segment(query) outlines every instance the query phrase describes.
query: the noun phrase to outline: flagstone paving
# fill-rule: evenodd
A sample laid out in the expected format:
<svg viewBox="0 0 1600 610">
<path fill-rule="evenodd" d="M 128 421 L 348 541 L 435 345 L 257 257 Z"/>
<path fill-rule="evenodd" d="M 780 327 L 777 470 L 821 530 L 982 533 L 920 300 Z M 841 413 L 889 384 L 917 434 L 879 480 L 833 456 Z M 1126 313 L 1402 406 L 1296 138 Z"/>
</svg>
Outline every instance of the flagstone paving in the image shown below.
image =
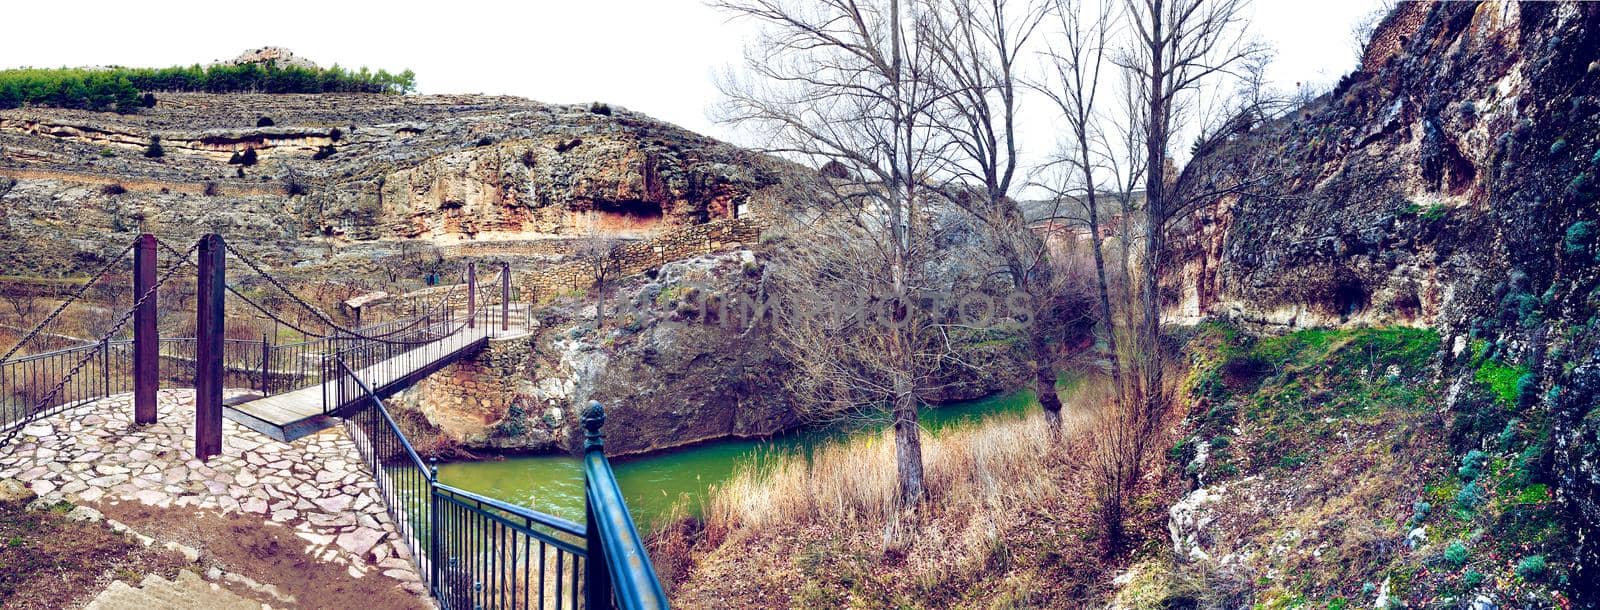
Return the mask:
<svg viewBox="0 0 1600 610">
<path fill-rule="evenodd" d="M 15 477 L 42 497 L 58 496 L 73 502 L 102 503 L 138 502 L 159 507 L 185 507 L 256 515 L 267 522 L 289 527 L 306 542 L 308 555 L 338 565 L 357 578 L 380 570 L 416 594 L 423 591 L 405 543 L 396 533 L 371 476 L 343 428 L 334 427 L 289 443 L 279 442 L 229 420 L 223 421 L 223 453 L 201 463 L 193 453 L 193 390 L 161 390 L 158 402 L 158 422 L 144 427 L 132 424 L 132 395 L 115 396 L 74 408 L 28 425 L 12 442 L 0 448 L 0 478 Z"/>
</svg>

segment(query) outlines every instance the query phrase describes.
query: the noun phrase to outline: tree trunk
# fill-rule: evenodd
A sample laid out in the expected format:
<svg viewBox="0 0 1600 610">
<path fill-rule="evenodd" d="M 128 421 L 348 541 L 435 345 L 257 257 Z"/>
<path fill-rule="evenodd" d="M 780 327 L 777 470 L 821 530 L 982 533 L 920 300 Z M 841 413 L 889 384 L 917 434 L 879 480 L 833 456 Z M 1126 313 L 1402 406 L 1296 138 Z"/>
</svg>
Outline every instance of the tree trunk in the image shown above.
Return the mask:
<svg viewBox="0 0 1600 610">
<path fill-rule="evenodd" d="M 1035 360 L 1035 391 L 1043 410 L 1050 428 L 1054 431 L 1060 426 L 1063 404 L 1056 390 L 1056 370 L 1053 357 L 1046 337 L 1041 333 L 1036 333 L 1033 342 L 1033 356 Z"/>
<path fill-rule="evenodd" d="M 908 394 L 898 397 L 894 412 L 894 431 L 896 443 L 896 454 L 901 503 L 901 507 L 913 507 L 920 503 L 924 494 L 924 478 L 920 432 L 915 398 Z"/>
<path fill-rule="evenodd" d="M 604 313 L 605 293 L 605 282 L 603 278 L 598 278 L 597 283 L 596 322 L 596 330 L 603 328 L 605 319 Z"/>
<path fill-rule="evenodd" d="M 1103 251 L 1103 243 L 1099 227 L 1097 194 L 1094 185 L 1090 160 L 1090 155 L 1085 138 L 1080 138 L 1080 153 L 1083 159 L 1084 177 L 1089 187 L 1085 198 L 1088 210 L 1088 220 L 1100 301 L 1110 361 L 1109 372 L 1115 393 L 1115 398 L 1119 404 L 1127 404 L 1126 392 L 1122 379 L 1121 355 L 1117 341 L 1115 315 L 1111 305 Z M 1122 242 L 1127 243 L 1131 237 L 1125 229 L 1122 235 Z"/>
</svg>

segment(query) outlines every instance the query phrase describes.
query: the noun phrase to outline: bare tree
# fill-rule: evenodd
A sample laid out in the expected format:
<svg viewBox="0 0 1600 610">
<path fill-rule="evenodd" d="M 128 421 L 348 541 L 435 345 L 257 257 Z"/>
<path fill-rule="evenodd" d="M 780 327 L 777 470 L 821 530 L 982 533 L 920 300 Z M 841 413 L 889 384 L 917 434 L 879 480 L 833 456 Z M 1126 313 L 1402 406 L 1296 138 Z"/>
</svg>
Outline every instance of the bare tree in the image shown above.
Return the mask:
<svg viewBox="0 0 1600 610">
<path fill-rule="evenodd" d="M 1049 4 L 1000 0 L 930 0 L 927 25 L 935 69 L 933 83 L 941 90 L 933 116 L 942 145 L 936 158 L 942 179 L 941 193 L 979 222 L 999 264 L 998 275 L 1005 278 L 1016 293 L 1026 298 L 1030 323 L 1026 329 L 1033 365 L 1034 388 L 1045 413 L 1053 425 L 1059 424 L 1062 404 L 1055 386 L 1057 376 L 1052 342 L 1060 338 L 1067 300 L 1062 297 L 1063 286 L 1053 274 L 1045 241 L 1032 231 L 1020 205 L 1012 196 L 1018 168 L 1018 136 L 1016 127 L 1022 83 L 1019 64 L 1049 10 Z"/>
<path fill-rule="evenodd" d="M 1046 55 L 1050 79 L 1041 88 L 1054 103 L 1068 127 L 1066 146 L 1057 162 L 1068 170 L 1054 189 L 1058 199 L 1080 202 L 1094 256 L 1100 313 L 1110 354 L 1111 402 L 1101 420 L 1101 437 L 1095 461 L 1107 553 L 1117 551 L 1122 543 L 1124 504 L 1140 476 L 1142 461 L 1169 407 L 1160 319 L 1162 304 L 1159 289 L 1168 226 L 1206 198 L 1228 192 L 1214 174 L 1188 167 L 1177 173 L 1171 142 L 1178 127 L 1222 106 L 1209 106 L 1228 77 L 1256 76 L 1257 88 L 1244 87 L 1246 93 L 1261 93 L 1261 48 L 1244 39 L 1243 12 L 1246 0 L 1123 0 L 1119 6 L 1085 0 L 1057 0 L 1055 13 L 1061 29 Z M 1197 158 L 1214 149 L 1242 124 L 1260 119 L 1261 99 L 1251 99 L 1226 105 L 1228 119 L 1212 122 L 1213 128 L 1203 132 L 1193 152 Z M 1120 248 L 1116 267 L 1107 260 L 1102 199 L 1109 195 L 1120 208 L 1109 227 Z M 1117 88 L 1102 89 L 1106 68 L 1114 66 Z M 1102 95 L 1118 102 L 1102 109 Z M 1249 119 L 1239 118 L 1244 108 L 1253 109 Z"/>
<path fill-rule="evenodd" d="M 605 232 L 601 227 L 597 216 L 591 216 L 588 220 L 583 234 L 575 250 L 575 254 L 592 281 L 596 296 L 595 313 L 596 328 L 603 328 L 605 320 L 605 293 L 608 282 L 621 270 L 615 256 L 617 248 L 624 243 L 619 239 Z"/>
<path fill-rule="evenodd" d="M 1101 321 L 1109 352 L 1109 372 L 1117 406 L 1127 404 L 1123 380 L 1110 284 L 1105 263 L 1100 196 L 1103 190 L 1097 174 L 1102 166 L 1105 131 L 1098 124 L 1102 116 L 1097 109 L 1102 71 L 1114 32 L 1114 17 L 1109 3 L 1099 2 L 1092 11 L 1080 0 L 1058 0 L 1053 13 L 1060 23 L 1059 40 L 1052 43 L 1047 54 L 1051 82 L 1039 87 L 1054 103 L 1068 126 L 1068 140 L 1058 162 L 1066 167 L 1062 185 L 1051 189 L 1054 200 L 1075 199 L 1082 203 L 1093 256 Z"/>
<path fill-rule="evenodd" d="M 789 257 L 798 267 L 818 274 L 809 278 L 795 274 L 794 295 L 809 294 L 811 299 L 788 298 L 794 309 L 780 315 L 780 336 L 808 370 L 795 381 L 810 411 L 835 414 L 857 411 L 867 405 L 889 405 L 893 417 L 900 501 L 907 506 L 919 504 L 925 492 L 917 408 L 928 393 L 945 337 L 910 301 L 920 292 L 931 289 L 929 267 L 934 255 L 928 213 L 934 194 L 925 179 L 937 166 L 932 110 L 942 93 L 931 85 L 933 56 L 926 3 L 912 0 L 822 0 L 804 3 L 781 0 L 719 0 L 713 5 L 764 25 L 763 37 L 747 51 L 747 81 L 724 81 L 723 120 L 757 129 L 768 138 L 767 150 L 809 161 L 815 167 L 832 160 L 843 166 L 849 178 L 825 182 L 827 207 L 798 229 L 806 233 L 795 241 L 814 258 Z M 862 307 L 851 315 L 826 315 L 812 303 L 857 303 Z"/>
<path fill-rule="evenodd" d="M 1237 65 L 1262 50 L 1245 39 L 1244 25 L 1246 0 L 1127 0 L 1127 13 L 1132 42 L 1127 52 L 1116 58 L 1117 65 L 1131 74 L 1136 98 L 1142 104 L 1140 143 L 1144 149 L 1145 222 L 1136 298 L 1141 309 L 1134 334 L 1140 369 L 1136 378 L 1143 404 L 1139 420 L 1142 433 L 1135 437 L 1142 447 L 1166 412 L 1169 403 L 1164 380 L 1165 365 L 1160 326 L 1161 299 L 1158 274 L 1165 264 L 1167 224 L 1185 210 L 1175 194 L 1177 179 L 1169 174 L 1173 133 L 1205 88 L 1213 87 Z"/>
</svg>

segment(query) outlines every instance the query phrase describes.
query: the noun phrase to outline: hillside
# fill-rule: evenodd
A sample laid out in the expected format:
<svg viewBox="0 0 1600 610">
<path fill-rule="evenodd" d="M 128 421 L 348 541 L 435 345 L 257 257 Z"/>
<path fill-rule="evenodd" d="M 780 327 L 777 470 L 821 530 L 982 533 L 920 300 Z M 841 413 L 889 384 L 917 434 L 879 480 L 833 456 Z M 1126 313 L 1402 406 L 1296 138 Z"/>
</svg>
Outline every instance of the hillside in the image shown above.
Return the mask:
<svg viewBox="0 0 1600 610">
<path fill-rule="evenodd" d="M 1238 132 L 1229 148 L 1195 161 L 1192 170 L 1221 175 L 1249 167 L 1265 189 L 1212 202 L 1183 231 L 1176 244 L 1181 264 L 1165 277 L 1167 310 L 1174 320 L 1226 319 L 1244 330 L 1271 335 L 1311 328 L 1395 325 L 1437 329 L 1435 381 L 1418 382 L 1424 394 L 1415 425 L 1424 437 L 1399 436 L 1394 450 L 1422 441 L 1447 447 L 1416 452 L 1418 479 L 1383 493 L 1389 515 L 1404 522 L 1407 505 L 1431 502 L 1436 512 L 1479 466 L 1514 480 L 1487 495 L 1491 502 L 1508 502 L 1504 520 L 1426 523 L 1475 531 L 1537 547 L 1547 534 L 1524 526 L 1536 517 L 1515 503 L 1519 494 L 1537 504 L 1548 486 L 1556 520 L 1575 535 L 1551 544 L 1569 544 L 1571 572 L 1563 576 L 1580 608 L 1594 603 L 1600 552 L 1593 533 L 1600 524 L 1600 409 L 1600 334 L 1594 331 L 1600 304 L 1600 267 L 1596 263 L 1596 176 L 1600 169 L 1600 6 L 1584 3 L 1418 3 L 1404 3 L 1381 23 L 1359 70 L 1345 77 L 1332 93 L 1283 118 Z M 1323 372 L 1307 379 L 1282 378 L 1280 389 L 1312 404 L 1339 403 L 1341 388 L 1318 387 Z M 1498 585 L 1457 587 L 1453 593 L 1516 592 L 1504 579 Z M 1250 360 L 1243 376 L 1290 375 L 1275 361 L 1256 373 Z M 1477 557 L 1481 546 L 1509 552 L 1475 533 L 1465 549 Z M 1520 574 L 1508 563 L 1480 573 L 1515 580 Z M 1309 541 L 1282 542 L 1292 553 L 1323 549 Z M 1232 477 L 1222 477 L 1193 493 L 1219 493 Z M 1287 405 L 1274 398 L 1259 404 L 1285 417 Z M 1446 587 L 1418 582 L 1415 592 L 1439 595 Z M 1307 449 L 1313 456 L 1339 443 L 1330 437 Z M 1268 453 L 1288 460 L 1296 454 L 1268 445 Z M 1543 607 L 1550 598 L 1532 597 L 1516 603 Z M 1202 428 L 1217 418 L 1214 412 L 1193 418 Z M 1385 361 L 1368 361 L 1368 374 L 1378 375 Z M 1397 544 L 1404 533 L 1393 528 L 1382 535 Z M 1437 529 L 1430 529 L 1425 543 L 1436 549 Z M 1411 427 L 1381 426 L 1390 435 Z"/>
<path fill-rule="evenodd" d="M 762 189 L 773 183 L 768 159 L 627 110 L 599 104 L 562 106 L 509 97 L 360 94 L 232 94 L 158 93 L 156 106 L 129 114 L 33 107 L 0 111 L 0 194 L 4 199 L 0 262 L 7 270 L 69 272 L 90 267 L 96 253 L 126 242 L 141 225 L 177 243 L 209 230 L 236 235 L 281 265 L 345 261 L 355 265 L 398 250 L 398 240 L 420 239 L 444 247 L 467 242 L 496 242 L 499 247 L 474 249 L 476 255 L 560 254 L 564 249 L 539 245 L 579 234 L 595 223 L 603 233 L 626 237 L 664 226 L 685 226 L 733 216 L 740 207 L 758 205 Z M 161 157 L 146 156 L 153 138 L 159 138 Z M 254 151 L 255 164 L 243 163 L 246 151 Z"/>
</svg>

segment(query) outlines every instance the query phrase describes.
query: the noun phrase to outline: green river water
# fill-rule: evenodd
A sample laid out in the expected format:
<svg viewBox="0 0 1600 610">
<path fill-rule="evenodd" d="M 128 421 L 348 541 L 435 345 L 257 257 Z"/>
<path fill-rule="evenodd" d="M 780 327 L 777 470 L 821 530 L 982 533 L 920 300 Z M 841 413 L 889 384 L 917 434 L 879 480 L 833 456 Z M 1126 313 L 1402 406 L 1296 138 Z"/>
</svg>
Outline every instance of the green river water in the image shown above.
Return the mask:
<svg viewBox="0 0 1600 610">
<path fill-rule="evenodd" d="M 882 429 L 880 425 L 851 431 L 805 431 L 789 433 L 763 440 L 721 440 L 634 458 L 613 459 L 612 465 L 630 510 L 641 529 L 648 529 L 682 497 L 688 495 L 691 510 L 697 510 L 711 486 L 727 480 L 740 465 L 759 461 L 773 455 L 805 451 L 819 443 L 845 438 L 853 434 L 873 434 Z M 567 456 L 525 456 L 493 461 L 459 462 L 440 465 L 439 474 L 442 483 L 583 523 L 583 475 L 579 459 Z M 919 418 L 926 432 L 936 435 L 947 429 L 999 417 L 1019 417 L 1038 407 L 1033 390 L 1023 390 L 1012 393 L 925 409 Z M 1072 385 L 1071 379 L 1063 377 L 1061 386 Z"/>
</svg>

